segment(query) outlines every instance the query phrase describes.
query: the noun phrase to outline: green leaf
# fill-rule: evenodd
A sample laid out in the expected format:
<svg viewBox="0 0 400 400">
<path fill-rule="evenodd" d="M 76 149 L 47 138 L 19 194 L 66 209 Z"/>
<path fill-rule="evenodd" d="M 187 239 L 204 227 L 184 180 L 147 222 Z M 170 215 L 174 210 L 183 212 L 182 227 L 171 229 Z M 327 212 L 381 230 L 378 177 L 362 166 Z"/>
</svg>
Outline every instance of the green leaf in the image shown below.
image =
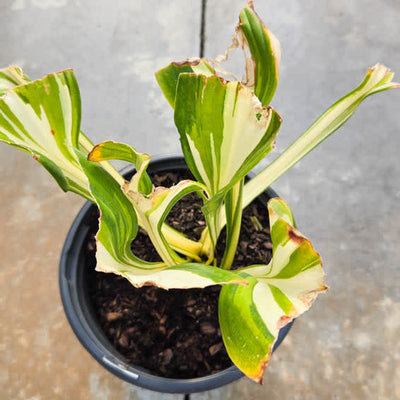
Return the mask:
<svg viewBox="0 0 400 400">
<path fill-rule="evenodd" d="M 125 184 L 125 180 L 117 173 L 109 163 L 103 160 L 116 159 L 130 162 L 135 165 L 137 172 L 132 178 L 127 188 L 128 191 L 140 192 L 146 195 L 150 193 L 153 186 L 149 177 L 146 171 L 148 165 L 150 161 L 150 156 L 144 153 L 139 153 L 134 149 L 128 145 L 110 141 L 102 143 L 94 147 L 89 140 L 85 137 L 85 140 L 80 139 L 80 146 L 85 154 L 90 150 L 88 157 L 89 160 L 99 162 L 116 180 L 121 186 Z M 195 260 L 200 261 L 199 255 L 202 247 L 200 243 L 191 240 L 167 225 L 163 224 L 162 229 L 162 233 L 169 245 L 174 250 Z M 84 136 L 81 132 L 81 138 Z"/>
<path fill-rule="evenodd" d="M 370 95 L 379 92 L 400 87 L 398 83 L 392 82 L 393 76 L 389 69 L 380 64 L 376 64 L 374 67 L 370 68 L 361 84 L 334 104 L 319 117 L 302 135 L 285 150 L 270 164 L 247 183 L 244 188 L 243 203 L 243 207 L 245 207 L 264 191 L 276 180 L 312 150 L 339 128 L 349 119 L 363 100 Z"/>
<path fill-rule="evenodd" d="M 223 82 L 216 76 L 206 77 L 202 75 L 188 74 L 180 74 L 175 105 L 175 122 L 179 132 L 183 151 L 187 164 L 197 180 L 203 183 L 207 188 L 212 198 L 205 206 L 204 211 L 208 220 L 212 239 L 215 244 L 219 230 L 218 213 L 226 192 L 241 179 L 272 149 L 272 145 L 281 123 L 279 115 L 270 107 L 262 107 L 259 101 L 252 91 L 238 82 Z"/>
<path fill-rule="evenodd" d="M 254 10 L 252 1 L 240 12 L 240 22 L 236 34 L 242 33 L 243 37 L 243 44 L 249 48 L 252 59 L 247 59 L 246 68 L 246 85 L 253 88 L 262 105 L 268 105 L 273 97 L 277 87 L 279 76 L 279 68 L 281 51 L 279 42 L 263 23 Z"/>
<path fill-rule="evenodd" d="M 189 263 L 185 264 L 181 264 L 166 268 L 147 276 L 146 280 L 142 277 L 137 276 L 128 271 L 121 273 L 136 286 L 153 285 L 166 289 L 179 288 L 177 289 L 202 288 L 218 284 L 223 285 L 229 284 L 232 285 L 248 285 L 248 282 L 239 275 L 233 271 L 228 271 L 208 265 L 199 263 Z M 135 283 L 140 280 L 139 284 Z"/>
<path fill-rule="evenodd" d="M 309 309 L 318 294 L 327 290 L 324 281 L 324 274 L 319 255 L 315 251 L 309 241 L 291 225 L 293 217 L 287 204 L 281 199 L 274 198 L 269 201 L 268 206 L 270 221 L 271 237 L 273 245 L 273 257 L 269 265 L 257 265 L 241 269 L 239 273 L 242 278 L 246 279 L 248 286 L 227 286 L 222 288 L 219 303 L 219 317 L 222 335 L 228 354 L 237 367 L 253 380 L 261 382 L 264 371 L 267 365 L 280 329 L 290 321 Z"/>
<path fill-rule="evenodd" d="M 21 85 L 8 89 L 4 96 L 0 98 L 0 140 L 6 143 L 29 152 L 37 160 L 51 173 L 63 190 L 71 190 L 91 200 L 91 197 L 87 189 L 87 180 L 72 148 L 78 146 L 80 121 L 80 98 L 79 91 L 75 76 L 72 70 L 68 70 L 48 75 L 42 79 L 24 84 L 22 70 L 15 69 L 14 71 L 21 80 Z M 16 78 L 13 83 L 18 83 Z"/>
<path fill-rule="evenodd" d="M 22 69 L 16 66 L 11 66 L 0 70 L 0 97 L 4 95 L 6 91 L 17 86 L 25 84 L 31 81 L 30 80 L 29 77 L 24 73 Z"/>
<path fill-rule="evenodd" d="M 31 149 L 28 143 L 24 143 L 16 144 L 12 139 L 0 136 L 0 139 L 9 144 L 33 155 L 33 157 L 41 163 L 55 179 L 59 185 L 64 191 L 71 190 L 71 187 L 75 186 L 75 192 L 85 197 L 92 202 L 94 200 L 88 195 L 87 188 L 87 184 L 85 181 L 84 186 L 79 185 L 77 186 L 73 183 L 69 182 L 68 178 L 64 175 L 63 166 L 59 166 L 57 160 L 52 158 L 49 154 L 41 153 L 39 154 Z M 21 85 L 25 85 L 31 81 L 21 68 L 15 66 L 11 66 L 0 70 L 0 96 L 4 95 L 7 91 Z M 79 146 L 80 150 L 88 154 L 93 147 L 91 142 L 81 131 L 78 136 Z M 121 185 L 124 181 L 120 174 L 116 171 L 110 163 L 102 161 L 102 165 Z M 36 91 L 37 95 L 41 95 L 37 88 L 38 84 L 35 83 L 28 87 L 30 91 Z M 34 137 L 40 144 L 42 139 Z M 71 152 L 71 156 L 75 157 L 75 153 Z M 76 88 L 78 95 L 79 97 L 79 90 Z M 49 109 L 49 113 L 53 112 Z M 40 133 L 40 131 L 35 131 Z"/>
<path fill-rule="evenodd" d="M 208 76 L 215 74 L 214 70 L 206 60 L 202 59 L 194 59 L 181 62 L 174 62 L 170 64 L 166 67 L 156 72 L 155 74 L 157 81 L 165 96 L 172 108 L 174 108 L 176 91 L 179 75 L 183 73 L 190 73 L 201 74 Z"/>
<path fill-rule="evenodd" d="M 184 180 L 169 188 L 161 187 L 155 187 L 152 193 L 148 196 L 144 196 L 142 193 L 132 190 L 130 184 L 125 184 L 123 188 L 124 191 L 131 201 L 138 216 L 140 225 L 145 229 L 158 253 L 165 263 L 170 266 L 186 262 L 173 249 L 164 236 L 163 228 L 163 224 L 169 212 L 176 203 L 183 197 L 192 192 L 197 192 L 203 199 L 205 198 L 203 193 L 206 189 L 204 186 L 196 182 L 188 180 Z"/>
<path fill-rule="evenodd" d="M 81 131 L 79 137 L 79 149 L 83 154 L 88 155 L 92 150 L 94 146 L 94 145 L 88 137 Z M 111 175 L 112 175 L 117 182 L 121 185 L 124 184 L 125 181 L 121 174 L 107 161 L 100 161 L 101 166 Z"/>
<path fill-rule="evenodd" d="M 90 191 L 93 196 L 100 211 L 100 219 L 99 230 L 96 236 L 97 246 L 97 252 L 96 256 L 98 262 L 97 269 L 103 271 L 108 271 L 114 268 L 117 273 L 119 270 L 118 265 L 123 268 L 131 267 L 140 269 L 151 268 L 160 268 L 165 265 L 162 263 L 150 263 L 141 260 L 134 255 L 131 250 L 131 244 L 137 235 L 138 227 L 138 219 L 134 208 L 131 202 L 125 195 L 120 186 L 111 175 L 98 164 L 87 160 L 86 155 L 78 150 L 75 150 L 84 171 L 88 178 Z"/>
<path fill-rule="evenodd" d="M 124 193 L 114 178 L 97 163 L 88 161 L 82 152 L 76 150 L 79 160 L 89 179 L 90 190 L 100 210 L 99 230 L 96 236 L 97 249 L 96 254 L 97 263 L 96 270 L 103 272 L 115 273 L 125 277 L 136 287 L 147 285 L 155 285 L 166 289 L 175 288 L 205 287 L 210 285 L 231 283 L 238 284 L 247 284 L 243 279 L 233 272 L 202 264 L 182 264 L 169 267 L 163 262 L 153 263 L 144 261 L 135 256 L 131 250 L 131 243 L 135 239 L 138 228 L 138 219 L 132 203 Z"/>
<path fill-rule="evenodd" d="M 242 178 L 272 149 L 272 145 L 281 123 L 281 119 L 273 109 L 268 107 L 262 107 L 252 91 L 237 82 L 223 82 L 216 76 L 208 77 L 192 74 L 181 74 L 179 79 L 175 109 L 175 122 L 179 131 L 184 155 L 189 167 L 196 178 L 206 186 L 212 197 L 222 190 L 231 187 Z"/>
<path fill-rule="evenodd" d="M 88 155 L 88 160 L 97 162 L 107 160 L 120 160 L 129 162 L 134 164 L 137 171 L 130 181 L 130 190 L 140 192 L 147 195 L 151 192 L 153 186 L 149 177 L 146 171 L 147 168 L 151 159 L 149 155 L 145 153 L 139 153 L 132 147 L 126 144 L 113 142 L 114 141 L 106 141 L 94 147 Z"/>
</svg>

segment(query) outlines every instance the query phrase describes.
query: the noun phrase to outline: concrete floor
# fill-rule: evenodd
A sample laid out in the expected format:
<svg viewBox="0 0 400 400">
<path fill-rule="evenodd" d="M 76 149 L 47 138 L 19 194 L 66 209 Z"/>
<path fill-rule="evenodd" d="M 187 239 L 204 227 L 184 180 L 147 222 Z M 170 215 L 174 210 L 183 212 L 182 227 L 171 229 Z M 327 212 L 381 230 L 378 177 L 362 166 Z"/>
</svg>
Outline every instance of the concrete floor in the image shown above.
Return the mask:
<svg viewBox="0 0 400 400">
<path fill-rule="evenodd" d="M 342 129 L 276 183 L 273 188 L 292 205 L 299 226 L 321 253 L 331 290 L 319 298 L 310 311 L 297 321 L 288 337 L 274 356 L 261 387 L 245 379 L 222 389 L 194 395 L 190 399 L 389 399 L 400 398 L 400 179 L 400 90 L 370 97 Z M 162 97 L 152 73 L 169 62 L 199 54 L 201 1 L 175 1 L 3 0 L 0 4 L 0 65 L 19 64 L 33 78 L 73 66 L 79 80 L 82 98 L 82 128 L 96 143 L 109 138 L 130 143 L 139 150 L 155 155 L 179 152 L 179 143 L 169 107 Z M 67 231 L 83 201 L 71 194 L 64 196 L 41 167 L 27 156 L 4 145 L 0 145 L 0 185 L 1 189 L 0 232 L 0 399 L 97 399 L 181 399 L 178 395 L 162 395 L 133 387 L 119 380 L 100 367 L 81 347 L 66 321 L 59 298 L 57 277 L 59 256 Z M 275 155 L 292 141 L 328 106 L 359 83 L 368 67 L 379 61 L 392 68 L 400 79 L 400 2 L 393 0 L 284 1 L 258 0 L 255 5 L 260 16 L 281 41 L 282 49 L 281 81 L 273 105 L 285 120 L 277 141 Z M 205 57 L 214 57 L 227 47 L 243 0 L 207 0 Z"/>
</svg>

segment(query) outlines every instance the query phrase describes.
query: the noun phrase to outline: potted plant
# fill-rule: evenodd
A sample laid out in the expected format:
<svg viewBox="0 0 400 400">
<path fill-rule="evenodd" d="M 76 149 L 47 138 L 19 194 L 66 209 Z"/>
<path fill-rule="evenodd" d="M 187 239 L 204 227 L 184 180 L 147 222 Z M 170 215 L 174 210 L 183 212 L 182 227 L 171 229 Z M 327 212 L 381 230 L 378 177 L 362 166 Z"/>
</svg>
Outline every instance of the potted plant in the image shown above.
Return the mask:
<svg viewBox="0 0 400 400">
<path fill-rule="evenodd" d="M 309 308 L 319 293 L 326 290 L 320 257 L 311 244 L 296 228 L 293 216 L 287 203 L 270 192 L 264 224 L 258 211 L 248 217 L 254 229 L 270 234 L 272 258 L 248 263 L 238 262 L 239 268 L 232 268 L 240 239 L 243 210 L 267 190 L 273 182 L 344 123 L 368 95 L 400 86 L 392 82 L 393 74 L 380 63 L 369 69 L 361 84 L 329 108 L 291 145 L 262 171 L 250 179 L 245 177 L 270 152 L 282 119 L 269 104 L 276 90 L 279 74 L 280 47 L 278 41 L 257 16 L 251 2 L 242 9 L 231 48 L 241 46 L 246 53 L 246 77 L 241 81 L 224 79 L 217 61 L 194 59 L 171 64 L 156 73 L 157 80 L 167 100 L 174 109 L 174 118 L 180 137 L 184 158 L 193 177 L 184 176 L 170 187 L 164 185 L 154 186 L 150 176 L 158 173 L 159 163 L 152 169 L 149 156 L 125 144 L 108 141 L 95 146 L 80 130 L 80 101 L 78 85 L 72 70 L 61 71 L 32 82 L 18 66 L 0 70 L 0 140 L 28 152 L 48 170 L 64 191 L 73 191 L 96 205 L 100 213 L 99 225 L 95 240 L 97 271 L 116 274 L 137 287 L 150 285 L 165 289 L 186 289 L 222 286 L 218 302 L 219 321 L 222 338 L 229 357 L 238 369 L 255 381 L 260 382 L 282 328 Z M 80 325 L 73 326 L 79 338 L 96 344 L 102 336 L 93 313 L 84 303 L 86 297 L 70 290 L 72 280 L 83 286 L 82 269 L 70 269 L 69 256 L 76 251 L 80 254 L 88 237 L 89 224 L 86 219 L 94 210 L 87 205 L 79 216 L 67 240 L 62 259 L 61 287 L 66 311 L 80 306 L 84 318 L 76 317 Z M 203 228 L 197 232 L 198 237 L 190 237 L 171 224 L 168 216 L 189 194 L 195 197 Z M 105 341 L 103 353 L 96 353 L 97 346 L 89 349 L 103 364 L 120 376 L 147 387 L 148 374 L 117 359 L 117 352 Z M 141 235 L 152 243 L 160 259 L 153 260 L 138 256 L 137 241 Z M 126 179 L 108 162 L 113 159 L 131 162 L 136 167 L 132 177 Z M 180 390 L 187 392 L 207 389 L 203 384 L 193 388 L 189 379 Z M 176 391 L 161 380 L 157 390 Z M 172 171 L 182 171 L 186 167 L 177 159 Z M 230 380 L 221 371 L 222 384 Z M 120 317 L 109 314 L 110 323 Z M 235 377 L 241 376 L 235 369 L 230 369 Z M 171 354 L 162 352 L 162 357 L 167 359 Z M 79 234 L 78 225 L 87 229 Z M 83 267 L 79 259 L 76 265 Z"/>
</svg>

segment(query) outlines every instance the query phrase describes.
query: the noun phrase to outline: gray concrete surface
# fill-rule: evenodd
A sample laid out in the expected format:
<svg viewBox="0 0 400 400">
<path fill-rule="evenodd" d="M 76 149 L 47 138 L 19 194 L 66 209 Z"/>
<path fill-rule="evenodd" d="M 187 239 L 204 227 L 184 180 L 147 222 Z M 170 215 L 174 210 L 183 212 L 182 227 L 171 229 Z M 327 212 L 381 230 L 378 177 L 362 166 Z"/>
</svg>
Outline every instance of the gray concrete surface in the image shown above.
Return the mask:
<svg viewBox="0 0 400 400">
<path fill-rule="evenodd" d="M 191 399 L 400 399 L 400 284 L 400 162 L 398 156 L 400 148 L 400 90 L 370 97 L 343 128 L 273 186 L 291 205 L 300 228 L 311 240 L 322 256 L 331 291 L 319 298 L 310 311 L 297 321 L 287 339 L 273 357 L 262 387 L 244 379 L 223 389 L 192 395 Z M 33 79 L 56 70 L 74 67 L 80 84 L 83 104 L 82 129 L 96 142 L 111 138 L 129 143 L 151 154 L 178 153 L 179 145 L 169 107 L 163 99 L 153 77 L 154 71 L 171 60 L 199 54 L 200 1 L 182 1 L 4 0 L 0 4 L 0 65 L 20 64 Z M 70 223 L 82 204 L 80 199 L 61 193 L 43 170 L 25 155 L 3 145 L 0 149 L 1 224 L 0 249 L 0 399 L 178 399 L 182 396 L 165 396 L 132 387 L 118 380 L 98 366 L 77 342 L 64 317 L 58 294 L 57 271 L 59 254 Z M 282 47 L 281 80 L 273 105 L 285 120 L 277 141 L 276 155 L 305 129 L 326 107 L 359 83 L 368 67 L 379 61 L 391 67 L 400 80 L 400 2 L 393 0 L 284 1 L 258 0 L 255 5 L 259 14 L 280 40 Z M 245 2 L 237 0 L 207 0 L 205 55 L 210 58 L 222 52 L 229 43 L 238 12 Z M 239 60 L 234 57 L 234 69 L 238 70 Z"/>
</svg>

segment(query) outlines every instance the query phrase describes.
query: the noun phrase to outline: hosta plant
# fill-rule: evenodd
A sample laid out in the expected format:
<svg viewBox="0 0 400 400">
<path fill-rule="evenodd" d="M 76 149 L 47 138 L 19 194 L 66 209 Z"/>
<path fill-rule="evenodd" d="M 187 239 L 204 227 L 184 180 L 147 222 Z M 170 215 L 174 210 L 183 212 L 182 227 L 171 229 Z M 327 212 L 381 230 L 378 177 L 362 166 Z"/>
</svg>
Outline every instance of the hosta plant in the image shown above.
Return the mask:
<svg viewBox="0 0 400 400">
<path fill-rule="evenodd" d="M 279 76 L 280 48 L 278 40 L 263 24 L 249 2 L 242 10 L 231 48 L 241 46 L 246 55 L 246 72 L 242 81 L 221 76 L 219 62 L 196 58 L 170 64 L 156 73 L 156 78 L 173 111 L 186 163 L 196 180 L 184 180 L 169 188 L 154 187 L 146 171 L 151 157 L 126 144 L 108 141 L 95 146 L 80 129 L 81 114 L 79 89 L 73 70 L 65 70 L 32 82 L 19 67 L 10 67 L 0 70 L 0 140 L 30 154 L 47 169 L 64 191 L 72 191 L 97 204 L 100 211 L 100 221 L 97 236 L 97 270 L 122 275 L 137 287 L 150 284 L 165 288 L 196 288 L 223 284 L 219 301 L 219 318 L 224 344 L 234 364 L 253 380 L 260 382 L 280 328 L 309 308 L 318 294 L 326 290 L 320 257 L 311 244 L 297 229 L 288 204 L 281 198 L 272 198 L 267 204 L 273 251 L 273 258 L 264 265 L 251 265 L 235 270 L 231 268 L 239 238 L 242 210 L 254 200 L 285 172 L 343 124 L 367 96 L 396 87 L 389 69 L 379 64 L 369 69 L 360 85 L 339 100 L 320 116 L 301 136 L 255 177 L 245 182 L 245 177 L 271 150 L 282 121 L 279 115 L 269 104 L 276 90 Z M 183 197 L 195 191 L 202 200 L 206 225 L 198 241 L 192 240 L 165 223 L 169 210 Z M 130 248 L 140 227 L 146 231 L 160 257 L 161 262 L 147 262 L 134 255 Z M 122 160 L 135 164 L 136 172 L 130 181 L 125 181 L 108 160 Z M 214 252 L 222 230 L 226 226 L 226 246 L 222 261 L 217 264 Z"/>
</svg>

